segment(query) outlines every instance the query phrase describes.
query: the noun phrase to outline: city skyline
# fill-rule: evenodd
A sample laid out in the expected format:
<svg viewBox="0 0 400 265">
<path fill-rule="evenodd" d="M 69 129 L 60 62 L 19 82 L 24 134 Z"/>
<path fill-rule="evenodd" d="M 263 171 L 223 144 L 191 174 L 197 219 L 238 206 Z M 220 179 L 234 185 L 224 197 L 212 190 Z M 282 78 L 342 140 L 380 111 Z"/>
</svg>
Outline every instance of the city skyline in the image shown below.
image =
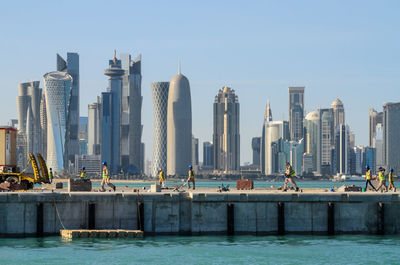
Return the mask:
<svg viewBox="0 0 400 265">
<path fill-rule="evenodd" d="M 193 134 L 201 143 L 212 140 L 212 107 L 214 95 L 219 88 L 225 85 L 234 87 L 241 101 L 241 162 L 252 162 L 251 138 L 260 136 L 259 128 L 262 122 L 266 99 L 270 99 L 276 120 L 288 120 L 287 91 L 288 86 L 305 86 L 307 91 L 305 98 L 305 116 L 312 110 L 328 107 L 338 97 L 346 107 L 346 123 L 356 135 L 356 145 L 368 145 L 368 114 L 370 106 L 379 112 L 383 111 L 383 102 L 400 102 L 400 94 L 396 93 L 400 83 L 397 70 L 399 66 L 395 59 L 399 54 L 396 47 L 399 38 L 391 33 L 400 25 L 395 11 L 398 4 L 373 5 L 369 2 L 332 4 L 328 6 L 312 2 L 302 7 L 295 2 L 290 5 L 278 4 L 254 3 L 251 7 L 234 3 L 228 6 L 223 2 L 215 4 L 215 10 L 208 10 L 207 5 L 180 6 L 194 17 L 185 17 L 187 23 L 182 23 L 181 16 L 168 21 L 163 15 L 163 4 L 157 6 L 135 3 L 129 7 L 141 9 L 137 19 L 139 23 L 132 37 L 124 36 L 121 29 L 113 29 L 116 24 L 111 21 L 101 22 L 97 15 L 93 19 L 100 24 L 93 32 L 93 40 L 82 35 L 92 24 L 83 18 L 89 6 L 85 4 L 74 4 L 78 22 L 73 22 L 59 39 L 47 40 L 42 47 L 29 44 L 39 40 L 35 37 L 28 38 L 23 34 L 34 28 L 60 26 L 60 22 L 55 25 L 48 25 L 50 13 L 44 3 L 38 4 L 26 3 L 28 10 L 37 10 L 43 12 L 43 17 L 31 21 L 31 25 L 17 24 L 3 30 L 7 42 L 0 45 L 3 62 L 0 66 L 4 89 L 10 92 L 13 99 L 18 95 L 17 83 L 40 79 L 44 73 L 54 70 L 54 53 L 77 52 L 80 57 L 80 116 L 87 116 L 87 105 L 96 101 L 96 97 L 105 89 L 103 71 L 110 52 L 115 48 L 119 51 L 143 55 L 142 76 L 143 107 L 142 111 L 143 141 L 146 145 L 146 157 L 151 160 L 153 147 L 153 110 L 150 83 L 159 80 L 167 80 L 175 74 L 177 62 L 182 59 L 182 67 L 191 84 L 193 116 Z M 9 119 L 18 118 L 14 99 L 1 106 L 0 123 L 5 125 Z M 9 4 L 5 7 L 10 9 L 0 20 L 5 25 L 14 20 L 9 16 L 33 17 L 24 10 L 20 13 L 12 12 L 17 7 Z M 233 21 L 241 9 L 253 12 L 253 19 Z M 199 24 L 200 18 L 193 9 L 209 11 L 209 21 Z M 145 26 L 149 20 L 145 18 L 153 8 L 155 13 L 162 16 Z M 112 28 L 114 38 L 101 44 L 99 40 L 104 40 L 106 30 Z M 225 15 L 230 23 L 221 21 L 217 14 L 225 9 L 231 12 Z M 107 6 L 101 3 L 95 10 L 105 15 Z M 386 17 L 375 15 L 376 10 L 384 11 Z M 24 45 L 17 45 L 22 37 L 29 42 Z M 165 38 L 165 47 L 154 41 Z M 157 30 L 160 21 L 165 21 L 166 25 Z M 241 32 L 243 40 L 232 37 Z M 62 4 L 66 11 L 71 10 L 68 4 Z M 314 12 L 305 10 L 312 5 Z M 83 21 L 82 30 L 76 26 Z M 83 38 L 83 42 L 77 42 L 78 38 Z M 181 34 L 188 32 L 184 39 Z M 231 44 L 226 47 L 224 40 Z M 362 12 L 358 10 L 362 4 Z M 315 27 L 317 21 L 322 22 Z M 43 87 L 43 79 L 39 87 Z"/>
</svg>

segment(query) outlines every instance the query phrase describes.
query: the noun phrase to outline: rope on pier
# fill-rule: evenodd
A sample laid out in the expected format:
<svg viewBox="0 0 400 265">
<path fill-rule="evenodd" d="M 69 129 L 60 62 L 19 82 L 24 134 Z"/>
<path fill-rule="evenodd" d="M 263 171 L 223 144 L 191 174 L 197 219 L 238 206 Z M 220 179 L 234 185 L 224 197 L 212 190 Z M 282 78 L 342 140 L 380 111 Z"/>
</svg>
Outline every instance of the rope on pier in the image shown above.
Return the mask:
<svg viewBox="0 0 400 265">
<path fill-rule="evenodd" d="M 54 198 L 54 205 L 58 218 L 60 223 L 64 230 L 66 229 L 65 226 L 64 226 L 59 213 L 55 200 Z"/>
</svg>

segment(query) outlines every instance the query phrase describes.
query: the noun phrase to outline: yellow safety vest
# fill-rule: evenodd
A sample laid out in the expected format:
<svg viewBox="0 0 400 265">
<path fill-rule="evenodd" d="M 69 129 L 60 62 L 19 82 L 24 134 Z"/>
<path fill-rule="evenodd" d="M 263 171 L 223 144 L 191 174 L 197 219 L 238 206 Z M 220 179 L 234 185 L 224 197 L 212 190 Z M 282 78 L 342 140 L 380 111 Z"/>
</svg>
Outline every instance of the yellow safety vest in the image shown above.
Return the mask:
<svg viewBox="0 0 400 265">
<path fill-rule="evenodd" d="M 290 166 L 286 168 L 286 174 L 291 177 L 295 177 L 296 175 L 295 171 L 293 170 L 291 166 Z"/>
<path fill-rule="evenodd" d="M 80 177 L 82 178 L 86 178 L 86 172 L 84 171 L 82 171 Z"/>
<path fill-rule="evenodd" d="M 163 171 L 160 171 L 159 176 L 159 180 L 162 181 L 164 180 L 164 176 Z"/>
<path fill-rule="evenodd" d="M 108 169 L 109 168 L 105 167 L 103 169 L 103 178 L 109 178 L 109 174 Z"/>
<path fill-rule="evenodd" d="M 393 172 L 389 172 L 388 177 L 390 182 L 393 182 L 394 180 Z"/>
<path fill-rule="evenodd" d="M 193 170 L 189 170 L 189 179 L 194 179 L 194 171 Z"/>
<path fill-rule="evenodd" d="M 383 172 L 384 171 L 379 171 L 378 176 L 378 177 L 380 181 L 384 181 L 385 180 L 385 176 Z"/>
<path fill-rule="evenodd" d="M 371 170 L 370 169 L 366 171 L 366 180 L 371 180 Z"/>
</svg>

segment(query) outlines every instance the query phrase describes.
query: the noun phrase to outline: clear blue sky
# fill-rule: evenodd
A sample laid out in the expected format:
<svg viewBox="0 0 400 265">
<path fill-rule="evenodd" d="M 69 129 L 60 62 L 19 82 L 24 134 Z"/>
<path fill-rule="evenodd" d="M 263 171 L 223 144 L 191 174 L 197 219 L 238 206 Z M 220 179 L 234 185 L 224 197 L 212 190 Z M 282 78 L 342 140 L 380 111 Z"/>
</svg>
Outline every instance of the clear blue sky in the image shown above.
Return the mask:
<svg viewBox="0 0 400 265">
<path fill-rule="evenodd" d="M 142 118 L 144 126 L 143 140 L 146 144 L 146 158 L 152 158 L 153 136 L 153 113 L 150 81 L 168 81 L 177 71 L 178 60 L 182 60 L 182 73 L 188 77 L 191 86 L 193 115 L 193 134 L 202 142 L 212 140 L 212 106 L 215 95 L 225 85 L 231 86 L 238 94 L 241 110 L 241 162 L 251 161 L 251 138 L 260 135 L 266 101 L 270 99 L 274 119 L 288 118 L 288 86 L 305 86 L 305 103 L 307 113 L 319 107 L 329 107 L 337 96 L 344 102 L 346 121 L 356 134 L 356 144 L 368 145 L 368 110 L 371 106 L 381 111 L 383 101 L 400 101 L 400 1 L 188 1 L 8 1 L 0 3 L 0 85 L 3 96 L 0 108 L 0 121 L 3 125 L 11 118 L 17 118 L 16 101 L 18 82 L 41 79 L 45 73 L 56 69 L 56 52 L 64 56 L 68 51 L 80 53 L 80 63 L 81 115 L 87 115 L 87 104 L 94 102 L 99 94 L 106 89 L 107 80 L 103 73 L 115 49 L 119 52 L 128 52 L 135 56 L 142 53 L 142 89 L 143 99 Z"/>
</svg>

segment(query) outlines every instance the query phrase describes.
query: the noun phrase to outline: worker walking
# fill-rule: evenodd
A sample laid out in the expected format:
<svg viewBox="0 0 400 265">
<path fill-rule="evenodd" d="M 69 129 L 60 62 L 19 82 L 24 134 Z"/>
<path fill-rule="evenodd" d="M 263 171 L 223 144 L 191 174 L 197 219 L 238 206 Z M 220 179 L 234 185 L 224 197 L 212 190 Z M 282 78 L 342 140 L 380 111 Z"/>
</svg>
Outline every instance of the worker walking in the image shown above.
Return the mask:
<svg viewBox="0 0 400 265">
<path fill-rule="evenodd" d="M 379 191 L 379 190 L 384 187 L 386 192 L 388 191 L 386 184 L 385 177 L 385 169 L 383 167 L 379 167 L 378 171 L 379 187 L 375 190 Z"/>
<path fill-rule="evenodd" d="M 86 179 L 86 173 L 85 166 L 82 166 L 80 173 L 81 173 L 80 176 L 81 179 Z"/>
<path fill-rule="evenodd" d="M 288 182 L 289 182 L 295 187 L 296 191 L 299 191 L 299 189 L 297 185 L 293 179 L 296 175 L 296 174 L 289 162 L 286 162 L 286 167 L 285 176 L 284 187 L 283 191 L 287 191 L 288 187 Z"/>
<path fill-rule="evenodd" d="M 159 180 L 159 185 L 163 186 L 164 184 L 165 186 L 164 181 L 165 179 L 164 172 L 160 167 L 158 172 Z"/>
<path fill-rule="evenodd" d="M 49 168 L 49 173 L 48 171 L 49 178 L 49 182 L 52 183 L 53 177 L 53 175 L 52 168 Z"/>
<path fill-rule="evenodd" d="M 189 165 L 189 169 L 187 182 L 189 190 L 191 188 L 190 183 L 191 181 L 193 185 L 193 190 L 195 190 L 195 173 L 193 169 L 192 165 Z"/>
<path fill-rule="evenodd" d="M 366 182 L 365 186 L 365 190 L 366 192 L 369 184 L 376 192 L 377 190 L 373 185 L 371 182 L 372 176 L 371 171 L 368 165 L 366 167 L 366 172 L 365 176 Z"/>
<path fill-rule="evenodd" d="M 110 178 L 109 171 L 107 166 L 107 162 L 105 160 L 102 164 L 103 166 L 103 170 L 101 186 L 101 191 L 106 191 L 104 187 L 105 183 L 106 184 L 110 187 L 115 191 L 116 191 L 116 187 L 111 183 L 110 182 Z"/>
<path fill-rule="evenodd" d="M 392 167 L 391 169 L 390 167 L 388 176 L 389 184 L 389 188 L 387 189 L 395 191 L 397 190 L 395 186 L 394 185 L 394 178 L 393 171 L 394 171 Z"/>
</svg>

